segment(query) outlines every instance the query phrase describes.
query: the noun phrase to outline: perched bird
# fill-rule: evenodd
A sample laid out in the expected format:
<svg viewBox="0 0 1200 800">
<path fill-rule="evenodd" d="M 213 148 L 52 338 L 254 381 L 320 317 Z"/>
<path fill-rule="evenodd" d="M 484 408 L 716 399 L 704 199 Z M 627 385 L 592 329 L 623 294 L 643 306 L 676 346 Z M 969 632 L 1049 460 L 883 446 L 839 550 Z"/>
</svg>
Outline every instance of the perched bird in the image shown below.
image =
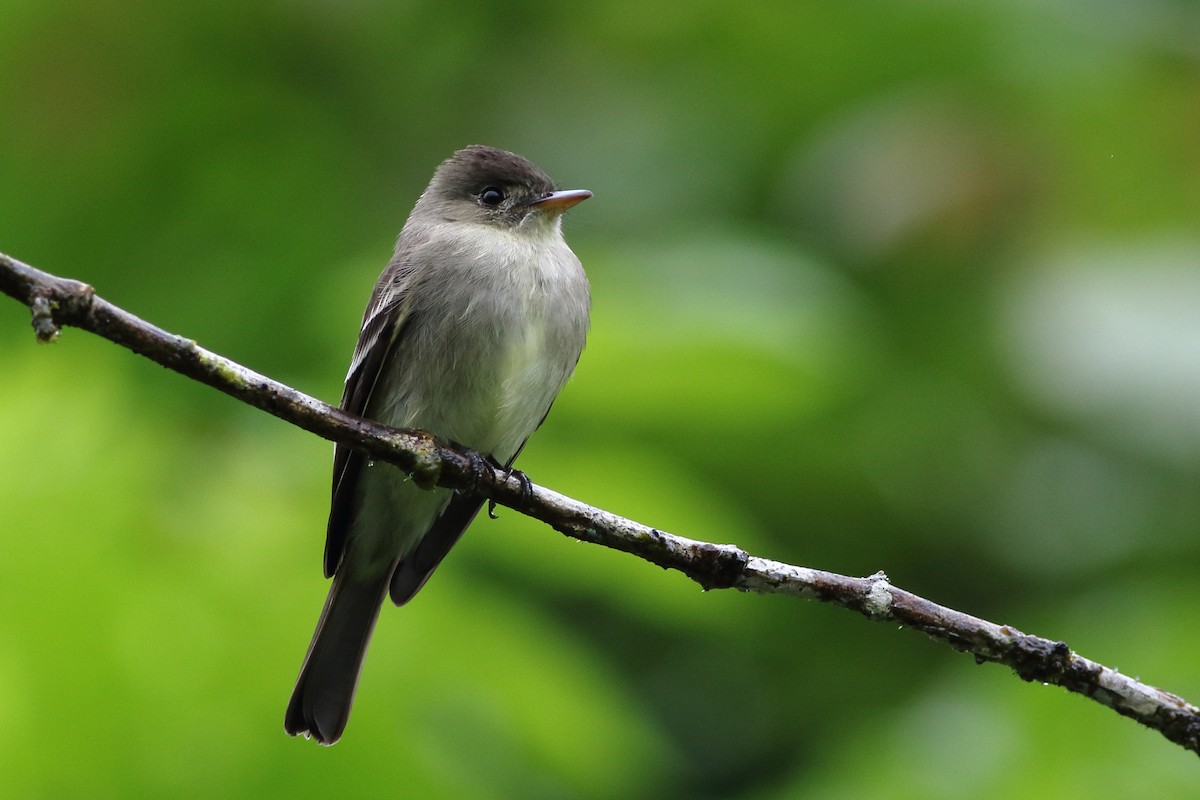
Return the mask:
<svg viewBox="0 0 1200 800">
<path fill-rule="evenodd" d="M 439 166 L 401 230 L 393 257 L 379 278 L 368 304 L 345 383 L 342 409 L 394 427 L 423 429 L 483 453 L 499 465 L 510 466 L 571 375 L 584 345 L 589 319 L 589 285 L 580 263 L 561 235 L 561 213 L 592 195 L 586 190 L 558 191 L 543 170 L 514 153 L 478 145 L 459 150 Z M 418 488 L 399 468 L 365 458 L 341 444 L 335 447 L 332 496 L 323 567 L 332 584 L 286 712 L 285 730 L 331 744 L 339 739 L 347 723 L 364 654 L 385 596 L 401 606 L 418 592 L 482 507 L 480 497 Z"/>
</svg>

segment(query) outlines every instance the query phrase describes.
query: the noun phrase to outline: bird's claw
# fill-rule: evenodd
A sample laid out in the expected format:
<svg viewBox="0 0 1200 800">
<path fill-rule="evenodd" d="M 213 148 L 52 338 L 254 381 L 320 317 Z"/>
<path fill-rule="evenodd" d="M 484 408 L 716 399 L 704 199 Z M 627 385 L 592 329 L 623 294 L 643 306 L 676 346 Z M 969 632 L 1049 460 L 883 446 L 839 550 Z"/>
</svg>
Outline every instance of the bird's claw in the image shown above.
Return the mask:
<svg viewBox="0 0 1200 800">
<path fill-rule="evenodd" d="M 498 469 L 505 469 L 505 481 L 514 476 L 520 484 L 520 500 L 519 509 L 522 510 L 526 509 L 530 503 L 532 498 L 532 483 L 525 473 L 510 466 L 505 468 L 495 464 Z M 487 511 L 489 518 L 496 519 L 499 517 L 495 514 L 496 500 L 489 500 Z"/>
</svg>

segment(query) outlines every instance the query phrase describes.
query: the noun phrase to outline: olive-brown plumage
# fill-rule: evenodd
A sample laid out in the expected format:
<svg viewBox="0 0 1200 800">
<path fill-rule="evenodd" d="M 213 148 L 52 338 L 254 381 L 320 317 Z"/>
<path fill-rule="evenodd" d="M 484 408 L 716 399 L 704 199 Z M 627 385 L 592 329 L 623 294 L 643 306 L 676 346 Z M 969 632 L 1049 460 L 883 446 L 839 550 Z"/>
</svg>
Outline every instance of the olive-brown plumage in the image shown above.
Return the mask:
<svg viewBox="0 0 1200 800">
<path fill-rule="evenodd" d="M 561 212 L 591 195 L 583 190 L 558 192 L 547 175 L 523 157 L 478 144 L 459 151 L 441 164 L 404 225 L 394 255 L 372 292 L 345 384 L 342 409 L 392 426 L 424 429 L 510 465 L 544 417 L 579 360 L 588 327 L 589 289 L 582 267 L 561 236 Z M 396 467 L 373 463 L 342 445 L 336 445 L 324 567 L 332 584 L 286 713 L 284 729 L 331 745 L 340 737 L 348 719 L 361 666 L 380 607 L 387 595 L 399 606 L 417 593 L 481 508 L 482 500 L 440 489 L 420 490 Z"/>
</svg>

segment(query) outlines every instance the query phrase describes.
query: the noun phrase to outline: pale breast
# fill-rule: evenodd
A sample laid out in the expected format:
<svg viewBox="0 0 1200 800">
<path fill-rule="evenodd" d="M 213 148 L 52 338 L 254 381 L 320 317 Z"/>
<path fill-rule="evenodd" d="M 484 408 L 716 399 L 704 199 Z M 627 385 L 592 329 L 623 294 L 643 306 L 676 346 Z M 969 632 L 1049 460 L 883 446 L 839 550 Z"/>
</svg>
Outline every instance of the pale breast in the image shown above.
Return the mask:
<svg viewBox="0 0 1200 800">
<path fill-rule="evenodd" d="M 385 367 L 383 392 L 375 394 L 377 418 L 396 426 L 422 428 L 507 461 L 535 429 L 572 372 L 584 344 L 588 322 L 588 285 L 580 264 L 555 229 L 547 239 L 523 235 L 458 237 L 453 246 L 428 255 L 437 257 L 439 268 L 423 276 L 412 318 Z"/>
</svg>

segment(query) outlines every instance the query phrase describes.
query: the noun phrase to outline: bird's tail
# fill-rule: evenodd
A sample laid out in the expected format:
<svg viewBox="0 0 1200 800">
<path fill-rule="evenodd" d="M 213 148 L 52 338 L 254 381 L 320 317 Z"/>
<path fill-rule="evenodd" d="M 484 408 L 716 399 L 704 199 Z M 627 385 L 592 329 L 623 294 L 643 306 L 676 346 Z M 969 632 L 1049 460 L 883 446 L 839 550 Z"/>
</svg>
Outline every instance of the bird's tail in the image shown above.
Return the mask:
<svg viewBox="0 0 1200 800">
<path fill-rule="evenodd" d="M 363 659 L 381 606 L 388 588 L 391 569 L 366 581 L 342 569 L 334 578 L 327 599 L 288 706 L 285 718 L 285 729 L 288 734 L 311 736 L 323 745 L 331 745 L 340 738 L 348 720 Z"/>
</svg>

